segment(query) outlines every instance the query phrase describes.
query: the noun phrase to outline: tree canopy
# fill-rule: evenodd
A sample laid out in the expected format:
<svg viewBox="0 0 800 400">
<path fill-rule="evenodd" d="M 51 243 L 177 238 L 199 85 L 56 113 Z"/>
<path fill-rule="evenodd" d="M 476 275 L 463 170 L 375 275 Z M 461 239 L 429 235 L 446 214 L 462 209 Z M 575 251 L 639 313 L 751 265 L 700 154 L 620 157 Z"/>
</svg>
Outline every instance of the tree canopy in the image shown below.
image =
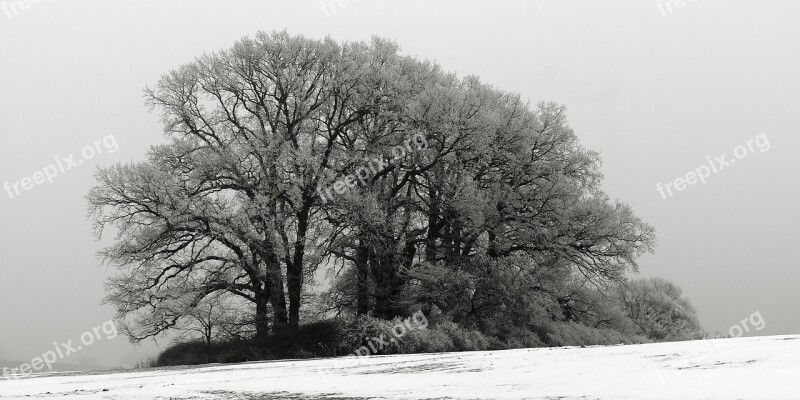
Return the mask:
<svg viewBox="0 0 800 400">
<path fill-rule="evenodd" d="M 297 327 L 301 321 L 301 307 L 310 291 L 307 283 L 321 266 L 334 272 L 325 303 L 338 314 L 369 315 L 390 319 L 420 309 L 440 312 L 461 323 L 487 327 L 491 318 L 506 318 L 535 333 L 537 318 L 577 320 L 592 310 L 578 304 L 588 298 L 575 295 L 624 283 L 626 272 L 637 271 L 636 257 L 654 248 L 654 229 L 637 217 L 628 205 L 611 199 L 602 191 L 599 155 L 583 148 L 567 121 L 564 106 L 552 103 L 529 104 L 516 94 L 499 90 L 471 76 L 462 78 L 442 70 L 438 65 L 401 54 L 397 44 L 378 37 L 369 42 L 338 43 L 329 38 L 318 40 L 276 31 L 242 39 L 231 48 L 203 56 L 164 75 L 155 87 L 146 90 L 147 104 L 161 114 L 168 143 L 152 147 L 145 161 L 100 169 L 87 201 L 98 235 L 113 226 L 119 234 L 113 244 L 101 253 L 118 271 L 108 280 L 108 297 L 134 341 L 154 336 L 178 325 L 184 314 L 173 310 L 192 309 L 214 294 L 227 293 L 253 306 L 257 336 L 263 337 L 275 326 Z"/>
</svg>

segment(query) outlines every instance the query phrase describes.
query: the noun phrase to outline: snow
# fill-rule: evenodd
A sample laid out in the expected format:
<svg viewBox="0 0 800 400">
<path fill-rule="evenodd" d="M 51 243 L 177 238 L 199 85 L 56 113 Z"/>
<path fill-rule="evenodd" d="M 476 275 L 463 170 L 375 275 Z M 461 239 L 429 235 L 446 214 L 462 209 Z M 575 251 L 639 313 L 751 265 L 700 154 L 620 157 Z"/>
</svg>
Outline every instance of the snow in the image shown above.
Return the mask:
<svg viewBox="0 0 800 400">
<path fill-rule="evenodd" d="M 618 399 L 800 399 L 800 335 L 794 335 L 619 346 L 524 349 L 503 351 L 339 358 L 335 359 L 298 360 L 149 370 L 126 372 L 28 377 L 14 380 L 0 380 L 0 399 L 58 398 L 63 399 L 297 399 Z"/>
</svg>

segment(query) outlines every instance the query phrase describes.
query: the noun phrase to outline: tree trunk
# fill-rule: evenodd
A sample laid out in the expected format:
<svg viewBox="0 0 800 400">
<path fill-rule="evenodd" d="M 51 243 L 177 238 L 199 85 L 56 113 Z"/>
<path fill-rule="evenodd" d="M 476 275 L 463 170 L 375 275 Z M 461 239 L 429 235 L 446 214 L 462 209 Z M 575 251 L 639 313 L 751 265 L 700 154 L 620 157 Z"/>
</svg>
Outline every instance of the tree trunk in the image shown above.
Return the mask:
<svg viewBox="0 0 800 400">
<path fill-rule="evenodd" d="M 282 275 L 280 278 L 275 280 L 272 282 L 273 288 L 270 302 L 273 308 L 273 317 L 275 325 L 286 325 L 288 322 L 288 318 L 286 306 L 286 299 Z"/>
<path fill-rule="evenodd" d="M 301 302 L 301 298 L 303 278 L 303 267 L 306 237 L 308 228 L 309 210 L 314 198 L 305 198 L 304 205 L 298 216 L 297 223 L 297 231 L 294 255 L 291 265 L 287 265 L 287 282 L 289 298 L 289 327 L 296 330 L 299 326 L 299 314 Z"/>
<path fill-rule="evenodd" d="M 375 284 L 375 316 L 384 319 L 391 319 L 400 314 L 398 298 L 402 284 L 398 274 L 397 265 L 394 254 L 389 251 L 388 253 L 376 254 L 371 258 L 370 263 Z M 384 249 L 392 249 L 393 247 L 384 245 Z"/>
<path fill-rule="evenodd" d="M 487 255 L 492 258 L 497 258 L 498 256 L 496 241 L 496 235 L 494 230 L 490 229 L 488 232 L 488 242 L 489 240 Z"/>
<path fill-rule="evenodd" d="M 458 259 L 461 253 L 462 243 L 462 230 L 460 224 L 457 223 L 451 230 L 452 244 L 450 250 L 450 255 L 451 259 Z"/>
<path fill-rule="evenodd" d="M 369 288 L 370 288 L 369 281 L 370 276 L 368 263 L 369 251 L 366 241 L 363 237 L 359 241 L 356 257 L 357 279 L 358 279 L 357 288 L 357 315 L 366 315 L 369 310 L 370 295 Z"/>
<path fill-rule="evenodd" d="M 265 341 L 269 335 L 270 327 L 269 328 L 268 306 L 270 297 L 267 291 L 260 291 L 255 294 L 256 302 L 256 314 L 255 318 L 256 332 L 256 341 L 261 342 Z"/>
<path fill-rule="evenodd" d="M 430 202 L 431 203 L 428 218 L 428 226 L 425 250 L 425 260 L 432 263 L 437 259 L 437 249 L 436 244 L 441 228 L 439 225 L 439 214 L 438 197 L 433 188 L 429 190 Z"/>
<path fill-rule="evenodd" d="M 414 257 L 416 256 L 417 248 L 414 238 L 410 238 L 412 239 L 407 240 L 404 247 L 403 256 L 403 266 L 409 270 L 413 265 Z"/>
<path fill-rule="evenodd" d="M 299 327 L 299 314 L 301 297 L 302 283 L 302 267 L 293 262 L 292 265 L 287 267 L 287 277 L 289 300 L 289 327 L 295 329 Z"/>
<path fill-rule="evenodd" d="M 284 325 L 288 323 L 288 319 L 286 305 L 286 299 L 284 285 L 283 275 L 278 257 L 273 252 L 268 259 L 267 273 L 269 278 L 267 284 L 270 285 L 271 291 L 270 302 L 273 308 L 274 324 L 279 325 Z"/>
</svg>

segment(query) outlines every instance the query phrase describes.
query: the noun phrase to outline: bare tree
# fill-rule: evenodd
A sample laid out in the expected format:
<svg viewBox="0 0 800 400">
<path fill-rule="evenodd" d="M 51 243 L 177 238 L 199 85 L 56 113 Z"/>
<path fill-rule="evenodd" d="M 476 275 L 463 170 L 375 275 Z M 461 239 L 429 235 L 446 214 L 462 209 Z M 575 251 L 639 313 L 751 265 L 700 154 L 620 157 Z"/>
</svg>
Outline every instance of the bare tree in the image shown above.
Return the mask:
<svg viewBox="0 0 800 400">
<path fill-rule="evenodd" d="M 179 313 L 185 316 L 181 322 L 174 329 L 181 333 L 175 338 L 179 340 L 201 338 L 209 349 L 214 342 L 236 339 L 244 339 L 247 335 L 247 327 L 254 326 L 252 318 L 246 316 L 246 308 L 230 296 L 223 293 L 217 293 L 206 297 L 197 305 L 188 304 L 186 308 Z"/>
<path fill-rule="evenodd" d="M 619 288 L 619 295 L 624 311 L 637 327 L 642 335 L 651 339 L 659 341 L 701 339 L 704 333 L 697 318 L 695 309 L 688 300 L 682 296 L 682 290 L 671 282 L 658 278 L 632 280 Z"/>
<path fill-rule="evenodd" d="M 120 273 L 109 281 L 109 301 L 116 306 L 120 318 L 138 321 L 129 325 L 134 340 L 156 335 L 176 325 L 178 317 L 158 311 L 177 300 L 172 287 L 194 286 L 195 302 L 220 290 L 236 295 L 255 304 L 257 337 L 264 338 L 269 330 L 268 308 L 272 307 L 274 323 L 298 327 L 303 283 L 321 261 L 315 239 L 328 228 L 316 223 L 317 188 L 341 148 L 352 141 L 348 128 L 369 113 L 382 107 L 383 98 L 395 91 L 390 82 L 397 81 L 397 45 L 384 41 L 338 44 L 329 39 L 315 40 L 278 33 L 259 33 L 255 39 L 244 38 L 231 49 L 203 57 L 164 76 L 155 88 L 147 91 L 149 105 L 160 110 L 171 143 L 151 149 L 147 162 L 99 170 L 98 183 L 88 197 L 98 236 L 111 225 L 119 230 L 119 240 L 102 253 L 106 260 L 120 268 Z"/>
</svg>

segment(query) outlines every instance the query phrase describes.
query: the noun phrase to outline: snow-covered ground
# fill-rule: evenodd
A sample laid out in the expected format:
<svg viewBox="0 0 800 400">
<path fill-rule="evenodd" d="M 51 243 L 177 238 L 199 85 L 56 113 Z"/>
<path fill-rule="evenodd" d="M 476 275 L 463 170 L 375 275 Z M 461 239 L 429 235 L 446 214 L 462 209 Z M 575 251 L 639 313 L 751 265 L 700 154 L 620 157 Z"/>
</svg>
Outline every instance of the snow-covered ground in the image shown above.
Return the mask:
<svg viewBox="0 0 800 400">
<path fill-rule="evenodd" d="M 287 361 L 97 374 L 47 376 L 0 381 L 0 399 L 58 398 L 63 399 L 259 399 L 658 399 L 800 399 L 800 335 L 604 347 L 527 349 L 503 351 L 366 357 L 352 357 L 330 360 Z"/>
</svg>

